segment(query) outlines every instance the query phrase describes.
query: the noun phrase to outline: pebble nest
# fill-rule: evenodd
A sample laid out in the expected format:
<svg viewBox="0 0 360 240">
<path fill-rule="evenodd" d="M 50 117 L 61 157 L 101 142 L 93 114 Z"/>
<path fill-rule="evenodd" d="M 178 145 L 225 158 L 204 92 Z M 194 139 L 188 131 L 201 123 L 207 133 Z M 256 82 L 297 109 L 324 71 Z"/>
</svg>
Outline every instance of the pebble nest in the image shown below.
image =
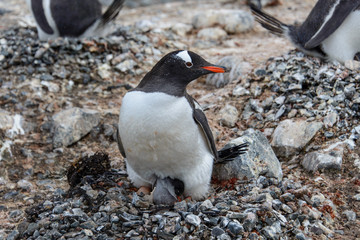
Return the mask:
<svg viewBox="0 0 360 240">
<path fill-rule="evenodd" d="M 335 238 L 340 239 L 360 237 L 357 218 L 360 201 L 359 189 L 360 183 L 359 169 L 354 166 L 354 160 L 358 158 L 358 148 L 348 149 L 342 170 L 309 174 L 299 167 L 298 163 L 287 159 L 283 163 L 284 178 L 280 181 L 262 176 L 255 180 L 237 179 L 222 182 L 214 181 L 208 198 L 203 201 L 183 200 L 172 206 L 154 206 L 147 195 L 138 195 L 128 179 L 120 159 L 114 159 L 116 149 L 115 136 L 119 102 L 115 100 L 117 95 L 122 95 L 136 84 L 138 80 L 166 52 L 183 45 L 177 41 L 180 37 L 170 32 L 150 33 L 146 27 L 131 26 L 120 28 L 109 37 L 82 41 L 65 39 L 44 43 L 38 41 L 35 28 L 15 28 L 1 32 L 0 38 L 0 102 L 2 109 L 12 113 L 20 112 L 25 119 L 24 128 L 27 135 L 17 137 L 12 149 L 14 158 L 6 158 L 1 161 L 0 200 L 0 239 L 138 239 L 318 239 Z M 356 142 L 359 137 L 360 75 L 359 70 L 350 70 L 338 64 L 326 63 L 295 50 L 283 56 L 272 58 L 241 79 L 242 86 L 234 82 L 224 88 L 229 100 L 244 102 L 240 120 L 246 128 L 265 129 L 274 129 L 280 120 L 292 118 L 323 119 L 328 113 L 335 113 L 338 120 L 331 126 L 320 132 L 306 151 L 320 148 L 324 142 L 350 139 Z M 104 108 L 102 122 L 82 141 L 69 148 L 52 148 L 51 116 L 59 110 L 70 106 Z M 80 171 L 82 162 L 102 165 L 89 171 Z M 0 135 L 10 139 L 8 133 L 0 131 Z M 73 164 L 73 170 L 69 169 L 69 162 Z M 93 153 L 102 149 L 102 153 Z"/>
</svg>

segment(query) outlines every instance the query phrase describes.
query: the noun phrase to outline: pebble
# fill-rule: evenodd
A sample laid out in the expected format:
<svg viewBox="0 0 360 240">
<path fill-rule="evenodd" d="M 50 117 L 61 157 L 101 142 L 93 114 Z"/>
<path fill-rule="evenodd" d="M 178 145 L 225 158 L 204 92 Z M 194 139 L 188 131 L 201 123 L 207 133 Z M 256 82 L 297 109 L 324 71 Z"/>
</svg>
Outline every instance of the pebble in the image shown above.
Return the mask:
<svg viewBox="0 0 360 240">
<path fill-rule="evenodd" d="M 185 221 L 190 224 L 195 226 L 199 226 L 201 224 L 201 220 L 198 216 L 193 214 L 190 214 L 186 216 Z"/>
<path fill-rule="evenodd" d="M 302 166 L 307 170 L 313 172 L 322 169 L 341 169 L 343 159 L 344 145 L 339 143 L 335 143 L 333 144 L 327 147 L 327 148 L 319 151 L 308 153 L 306 154 L 301 162 Z"/>
<path fill-rule="evenodd" d="M 74 108 L 70 108 L 57 113 L 53 116 L 54 126 L 54 134 L 53 141 L 54 147 L 68 146 L 80 140 L 84 136 L 90 132 L 92 128 L 98 125 L 100 121 L 100 113 L 95 110 L 88 109 Z"/>
<path fill-rule="evenodd" d="M 234 127 L 238 119 L 239 115 L 239 113 L 235 106 L 229 105 L 225 105 L 225 107 L 220 110 L 219 113 L 219 120 L 220 124 L 221 124 L 228 127 Z"/>
<path fill-rule="evenodd" d="M 356 219 L 356 213 L 353 211 L 347 210 L 343 212 L 343 213 L 346 217 L 348 221 L 355 221 Z"/>
<path fill-rule="evenodd" d="M 271 144 L 277 156 L 288 157 L 293 155 L 304 148 L 308 144 L 318 131 L 322 128 L 323 124 L 320 122 L 309 122 L 302 120 L 296 120 L 288 119 L 279 123 L 273 134 Z"/>
</svg>

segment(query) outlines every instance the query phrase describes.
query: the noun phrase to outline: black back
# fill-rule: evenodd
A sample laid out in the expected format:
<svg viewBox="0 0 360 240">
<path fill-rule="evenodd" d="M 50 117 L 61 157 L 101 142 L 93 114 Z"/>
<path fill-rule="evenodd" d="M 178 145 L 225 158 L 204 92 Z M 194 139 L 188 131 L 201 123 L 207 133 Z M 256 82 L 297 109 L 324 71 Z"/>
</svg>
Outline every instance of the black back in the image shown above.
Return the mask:
<svg viewBox="0 0 360 240">
<path fill-rule="evenodd" d="M 60 36 L 78 37 L 84 33 L 96 20 L 100 18 L 102 13 L 101 4 L 96 0 L 52 0 L 50 5 L 53 18 L 58 28 Z"/>
</svg>

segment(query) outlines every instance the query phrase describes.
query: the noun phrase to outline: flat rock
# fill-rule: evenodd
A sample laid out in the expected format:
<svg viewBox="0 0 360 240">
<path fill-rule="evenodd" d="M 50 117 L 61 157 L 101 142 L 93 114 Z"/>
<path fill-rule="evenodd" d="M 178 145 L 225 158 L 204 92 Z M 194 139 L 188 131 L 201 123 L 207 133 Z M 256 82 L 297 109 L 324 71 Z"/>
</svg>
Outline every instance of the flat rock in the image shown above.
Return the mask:
<svg viewBox="0 0 360 240">
<path fill-rule="evenodd" d="M 228 147 L 241 144 L 245 142 L 249 143 L 248 151 L 244 154 L 237 157 L 232 161 L 225 164 L 219 164 L 214 166 L 213 175 L 216 179 L 220 180 L 224 180 L 234 178 L 242 179 L 247 178 L 245 179 L 257 178 L 261 175 L 272 178 L 276 178 L 281 180 L 283 175 L 280 163 L 273 151 L 266 137 L 259 131 L 252 129 L 248 129 L 250 130 L 245 131 L 243 136 L 233 140 L 227 144 L 224 148 L 228 148 Z"/>
<path fill-rule="evenodd" d="M 323 169 L 341 169 L 343 155 L 345 144 L 341 143 L 335 143 L 322 150 L 313 152 L 306 154 L 301 162 L 302 166 L 307 170 L 312 172 Z"/>
<path fill-rule="evenodd" d="M 250 12 L 239 10 L 223 9 L 221 10 L 209 10 L 198 14 L 193 17 L 192 22 L 194 28 L 198 29 L 211 27 L 215 25 L 221 25 L 225 31 L 230 34 L 245 32 L 253 28 L 254 24 L 254 19 Z"/>
<path fill-rule="evenodd" d="M 100 113 L 94 110 L 77 108 L 70 108 L 57 113 L 53 116 L 54 126 L 54 132 L 53 143 L 55 148 L 63 146 L 68 146 L 78 141 L 83 137 L 90 132 L 92 128 L 98 125 L 100 121 Z"/>
<path fill-rule="evenodd" d="M 273 134 L 271 144 L 272 148 L 273 146 L 274 151 L 278 157 L 284 157 L 286 158 L 295 154 L 303 149 L 311 140 L 319 130 L 323 127 L 323 123 L 319 122 L 308 122 L 304 120 L 287 119 L 279 123 Z"/>
</svg>

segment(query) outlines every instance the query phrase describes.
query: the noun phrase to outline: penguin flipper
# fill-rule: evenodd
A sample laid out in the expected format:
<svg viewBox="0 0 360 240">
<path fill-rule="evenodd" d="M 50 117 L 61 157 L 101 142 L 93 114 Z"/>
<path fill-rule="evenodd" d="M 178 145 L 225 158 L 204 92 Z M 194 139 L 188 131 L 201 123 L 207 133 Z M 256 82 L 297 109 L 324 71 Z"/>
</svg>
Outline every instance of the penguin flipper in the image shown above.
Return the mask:
<svg viewBox="0 0 360 240">
<path fill-rule="evenodd" d="M 102 15 L 100 20 L 99 27 L 102 27 L 108 23 L 114 20 L 117 16 L 122 8 L 125 1 L 126 0 L 113 0 L 112 4 L 108 7 L 104 14 Z"/>
<path fill-rule="evenodd" d="M 307 49 L 311 49 L 316 47 L 320 45 L 322 41 L 323 41 L 336 31 L 336 29 L 340 26 L 350 13 L 359 7 L 360 5 L 359 1 L 340 1 L 337 5 L 333 5 L 330 9 L 328 14 L 331 14 L 331 11 L 333 11 L 331 17 L 326 17 L 323 23 L 317 31 L 310 39 L 310 40 L 305 43 L 304 47 Z M 313 10 L 309 16 L 313 14 L 317 15 L 316 10 Z M 306 20 L 302 27 L 305 28 L 307 24 Z M 315 5 L 314 9 L 318 9 Z M 317 4 L 319 4 L 320 0 Z"/>
<path fill-rule="evenodd" d="M 206 117 L 204 113 L 201 109 L 193 109 L 193 117 L 195 121 L 200 127 L 202 130 L 208 144 L 210 150 L 214 156 L 216 161 L 218 157 L 218 155 L 214 139 L 209 125 Z"/>
<path fill-rule="evenodd" d="M 118 127 L 117 130 L 117 131 L 116 135 L 118 147 L 120 152 L 124 158 L 126 158 L 126 154 L 122 143 Z"/>
</svg>

